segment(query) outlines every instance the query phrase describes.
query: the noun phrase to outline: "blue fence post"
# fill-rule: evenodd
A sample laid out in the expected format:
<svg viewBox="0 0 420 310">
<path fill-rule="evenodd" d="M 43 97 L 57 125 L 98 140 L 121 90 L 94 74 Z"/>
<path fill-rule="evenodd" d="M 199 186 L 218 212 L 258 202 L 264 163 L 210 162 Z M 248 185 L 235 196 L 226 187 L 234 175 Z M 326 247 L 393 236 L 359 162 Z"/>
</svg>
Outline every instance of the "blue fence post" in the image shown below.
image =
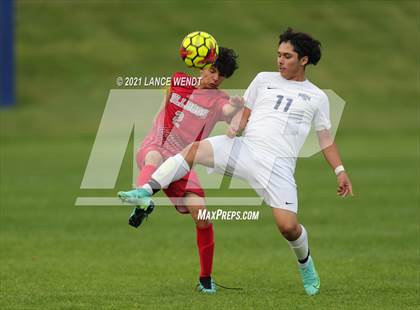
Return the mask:
<svg viewBox="0 0 420 310">
<path fill-rule="evenodd" d="M 11 106 L 15 104 L 15 84 L 14 51 L 14 0 L 0 0 L 0 107 Z"/>
</svg>

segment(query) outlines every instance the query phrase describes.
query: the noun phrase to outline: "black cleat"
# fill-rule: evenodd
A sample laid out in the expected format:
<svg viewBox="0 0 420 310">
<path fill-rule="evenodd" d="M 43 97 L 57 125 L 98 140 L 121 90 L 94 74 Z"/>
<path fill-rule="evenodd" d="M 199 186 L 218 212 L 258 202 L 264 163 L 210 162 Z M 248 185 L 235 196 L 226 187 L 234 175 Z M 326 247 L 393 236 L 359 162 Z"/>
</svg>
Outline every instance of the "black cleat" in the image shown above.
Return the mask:
<svg viewBox="0 0 420 310">
<path fill-rule="evenodd" d="M 216 293 L 216 285 L 215 283 L 210 276 L 206 277 L 201 277 L 199 278 L 199 282 L 197 285 L 197 291 L 198 291 L 205 294 L 212 294 Z"/>
<path fill-rule="evenodd" d="M 135 207 L 132 212 L 129 218 L 128 224 L 134 227 L 134 228 L 138 228 L 142 223 L 148 216 L 148 215 L 152 213 L 154 209 L 154 205 L 152 201 L 151 200 L 149 206 L 145 209 L 143 209 L 139 207 Z"/>
</svg>

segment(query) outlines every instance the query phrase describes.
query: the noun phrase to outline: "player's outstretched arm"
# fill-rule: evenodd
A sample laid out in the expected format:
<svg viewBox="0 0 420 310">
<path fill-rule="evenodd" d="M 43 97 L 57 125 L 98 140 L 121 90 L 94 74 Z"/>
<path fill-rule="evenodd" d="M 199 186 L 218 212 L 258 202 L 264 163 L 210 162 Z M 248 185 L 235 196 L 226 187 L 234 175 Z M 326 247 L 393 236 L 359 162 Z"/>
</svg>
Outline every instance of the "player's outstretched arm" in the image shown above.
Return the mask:
<svg viewBox="0 0 420 310">
<path fill-rule="evenodd" d="M 239 96 L 232 96 L 229 101 L 229 103 L 224 105 L 223 108 L 223 112 L 222 110 L 223 115 L 227 118 L 232 118 L 236 113 L 242 109 L 244 105 L 244 101 L 243 97 Z"/>
<path fill-rule="evenodd" d="M 251 113 L 251 112 L 250 108 L 244 107 L 232 118 L 230 125 L 228 129 L 227 134 L 230 138 L 234 138 L 235 136 L 240 135 L 246 126 L 248 122 L 249 117 Z"/>
<path fill-rule="evenodd" d="M 334 171 L 337 176 L 338 187 L 337 190 L 337 195 L 344 197 L 348 195 L 353 195 L 352 184 L 346 172 L 343 167 L 338 148 L 330 134 L 329 130 L 322 130 L 317 132 L 318 138 L 321 149 L 325 158 Z"/>
</svg>

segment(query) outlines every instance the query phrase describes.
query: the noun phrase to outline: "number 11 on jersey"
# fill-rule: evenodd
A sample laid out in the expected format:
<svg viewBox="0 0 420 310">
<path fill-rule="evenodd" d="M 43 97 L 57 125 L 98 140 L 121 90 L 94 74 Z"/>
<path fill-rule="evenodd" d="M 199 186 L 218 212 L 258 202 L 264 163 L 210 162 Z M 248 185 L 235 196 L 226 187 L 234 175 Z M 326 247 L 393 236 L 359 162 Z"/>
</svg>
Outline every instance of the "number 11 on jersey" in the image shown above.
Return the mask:
<svg viewBox="0 0 420 310">
<path fill-rule="evenodd" d="M 275 110 L 278 110 L 284 98 L 285 97 L 281 95 L 277 95 L 278 100 L 277 101 L 274 107 Z M 286 104 L 283 110 L 283 112 L 287 112 L 288 111 L 293 100 L 294 99 L 289 98 L 285 99 L 287 100 Z"/>
</svg>

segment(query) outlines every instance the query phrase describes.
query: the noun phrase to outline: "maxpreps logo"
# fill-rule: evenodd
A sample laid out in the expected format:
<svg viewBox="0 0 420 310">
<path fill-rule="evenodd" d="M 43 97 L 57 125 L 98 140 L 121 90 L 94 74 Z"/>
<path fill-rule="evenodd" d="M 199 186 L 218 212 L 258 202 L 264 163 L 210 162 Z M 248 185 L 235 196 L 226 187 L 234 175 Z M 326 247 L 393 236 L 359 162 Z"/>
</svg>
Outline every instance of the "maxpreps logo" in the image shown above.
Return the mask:
<svg viewBox="0 0 420 310">
<path fill-rule="evenodd" d="M 218 209 L 214 211 L 210 211 L 206 209 L 200 209 L 198 213 L 198 220 L 212 220 L 210 221 L 219 220 L 258 220 L 259 218 L 259 211 L 234 211 L 230 210 L 230 211 L 219 209 Z"/>
</svg>

